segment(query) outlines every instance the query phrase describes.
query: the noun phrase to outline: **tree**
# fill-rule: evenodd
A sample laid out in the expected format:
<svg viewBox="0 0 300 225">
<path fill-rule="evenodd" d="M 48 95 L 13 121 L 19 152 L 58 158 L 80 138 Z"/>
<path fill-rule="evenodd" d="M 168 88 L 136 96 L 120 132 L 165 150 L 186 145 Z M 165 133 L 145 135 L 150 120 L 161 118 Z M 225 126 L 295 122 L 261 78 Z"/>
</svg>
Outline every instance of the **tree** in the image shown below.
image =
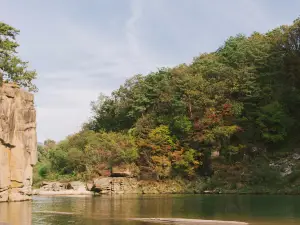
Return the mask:
<svg viewBox="0 0 300 225">
<path fill-rule="evenodd" d="M 226 163 L 232 164 L 245 159 L 254 152 L 263 153 L 269 153 L 278 150 L 284 145 L 293 148 L 293 143 L 298 141 L 297 134 L 300 130 L 300 116 L 299 112 L 300 102 L 300 20 L 298 19 L 290 26 L 282 26 L 264 34 L 256 32 L 249 36 L 239 35 L 230 38 L 218 49 L 214 52 L 202 54 L 194 59 L 190 65 L 182 64 L 173 68 L 161 68 L 146 75 L 136 75 L 129 79 L 109 96 L 100 95 L 97 101 L 92 103 L 93 116 L 89 122 L 84 125 L 82 131 L 51 147 L 50 159 L 56 170 L 62 167 L 72 171 L 79 171 L 83 173 L 134 162 L 142 172 L 149 172 L 161 179 L 168 178 L 175 174 L 191 178 L 200 175 L 212 175 L 212 153 L 217 152 Z M 85 164 L 85 171 L 80 167 Z"/>
<path fill-rule="evenodd" d="M 36 71 L 28 70 L 28 63 L 21 60 L 17 55 L 17 50 L 16 50 L 19 45 L 16 41 L 16 37 L 20 31 L 0 21 L 0 86 L 4 82 L 12 82 L 16 83 L 22 87 L 26 88 L 30 91 L 37 91 L 37 87 L 31 82 L 36 78 Z"/>
</svg>

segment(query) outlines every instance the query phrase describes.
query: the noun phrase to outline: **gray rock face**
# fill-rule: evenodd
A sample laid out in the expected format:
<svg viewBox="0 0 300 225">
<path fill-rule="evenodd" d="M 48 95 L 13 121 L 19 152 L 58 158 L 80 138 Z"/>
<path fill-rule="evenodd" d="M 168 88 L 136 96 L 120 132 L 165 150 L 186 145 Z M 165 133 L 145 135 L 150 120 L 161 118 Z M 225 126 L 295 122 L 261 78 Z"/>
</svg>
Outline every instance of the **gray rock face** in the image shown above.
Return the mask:
<svg viewBox="0 0 300 225">
<path fill-rule="evenodd" d="M 67 184 L 65 184 L 58 182 L 43 182 L 40 188 L 40 190 L 47 191 L 63 191 L 67 189 Z"/>
<path fill-rule="evenodd" d="M 57 191 L 55 192 L 68 190 L 81 191 L 86 191 L 87 189 L 85 183 L 78 181 L 74 181 L 72 182 L 67 183 L 53 182 L 43 182 L 40 188 L 41 191 Z"/>
<path fill-rule="evenodd" d="M 87 190 L 87 186 L 85 183 L 78 181 L 74 181 L 72 182 L 67 183 L 53 182 L 43 182 L 40 188 L 35 190 L 33 190 L 32 194 L 35 195 L 54 195 L 52 196 L 59 195 L 93 195 L 93 192 L 91 192 Z"/>
<path fill-rule="evenodd" d="M 184 184 L 180 182 L 172 180 L 160 181 L 149 181 L 137 180 L 136 178 L 120 177 L 100 177 L 86 183 L 79 181 L 75 181 L 66 183 L 54 182 L 43 182 L 40 188 L 32 191 L 33 195 L 84 195 L 107 194 L 164 194 L 187 193 L 194 193 L 193 187 L 188 187 Z"/>
<path fill-rule="evenodd" d="M 77 191 L 86 191 L 87 189 L 87 185 L 85 183 L 78 181 L 72 181 L 74 182 L 70 182 L 68 185 L 68 189 L 74 190 Z"/>
<path fill-rule="evenodd" d="M 110 193 L 108 194 L 113 194 L 113 193 L 117 194 L 130 193 L 139 193 L 140 191 L 138 187 L 139 186 L 137 180 L 133 178 L 119 178 L 105 177 L 103 178 L 99 178 L 94 180 L 94 185 L 92 189 L 93 190 L 100 193 L 105 194 Z"/>
<path fill-rule="evenodd" d="M 12 84 L 4 84 L 0 89 L 0 202 L 7 201 L 21 201 L 30 200 L 32 180 L 32 166 L 36 163 L 37 157 L 36 119 L 36 112 L 34 106 L 34 98 L 32 94 L 22 90 L 17 86 Z"/>
<path fill-rule="evenodd" d="M 90 189 L 101 194 L 158 194 L 184 193 L 185 191 L 184 187 L 176 181 L 168 180 L 170 181 L 163 181 L 159 182 L 155 181 L 146 181 L 138 180 L 134 178 L 118 177 L 120 178 L 112 177 L 105 177 L 99 178 L 93 180 L 93 187 Z"/>
</svg>

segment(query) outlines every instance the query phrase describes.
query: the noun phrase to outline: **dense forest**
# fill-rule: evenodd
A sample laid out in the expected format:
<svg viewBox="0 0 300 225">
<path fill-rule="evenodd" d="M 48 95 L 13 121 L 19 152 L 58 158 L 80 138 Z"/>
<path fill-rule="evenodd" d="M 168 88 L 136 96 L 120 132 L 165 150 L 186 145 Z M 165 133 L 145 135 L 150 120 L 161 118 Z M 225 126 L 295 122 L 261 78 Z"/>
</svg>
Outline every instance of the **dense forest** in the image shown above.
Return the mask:
<svg viewBox="0 0 300 225">
<path fill-rule="evenodd" d="M 300 176 L 299 169 L 293 168 L 294 173 L 288 173 L 286 180 L 281 178 L 280 168 L 269 166 L 275 161 L 295 153 L 300 145 L 298 135 L 300 128 L 300 19 L 296 19 L 293 24 L 279 27 L 264 34 L 256 32 L 249 36 L 240 34 L 230 38 L 214 52 L 201 54 L 189 64 L 182 64 L 172 68 L 162 68 L 147 75 L 136 75 L 129 79 L 109 96 L 101 94 L 97 100 L 91 104 L 93 116 L 87 123 L 83 124 L 81 131 L 58 143 L 48 140 L 43 146 L 39 146 L 39 163 L 36 170 L 36 180 L 61 178 L 88 179 L 99 176 L 106 176 L 117 170 L 126 168 L 132 175 L 141 179 L 150 178 L 157 180 L 175 179 L 179 178 L 191 181 L 201 178 L 210 183 L 210 187 L 224 186 L 228 189 L 265 184 L 285 186 L 285 181 L 294 186 Z"/>
</svg>

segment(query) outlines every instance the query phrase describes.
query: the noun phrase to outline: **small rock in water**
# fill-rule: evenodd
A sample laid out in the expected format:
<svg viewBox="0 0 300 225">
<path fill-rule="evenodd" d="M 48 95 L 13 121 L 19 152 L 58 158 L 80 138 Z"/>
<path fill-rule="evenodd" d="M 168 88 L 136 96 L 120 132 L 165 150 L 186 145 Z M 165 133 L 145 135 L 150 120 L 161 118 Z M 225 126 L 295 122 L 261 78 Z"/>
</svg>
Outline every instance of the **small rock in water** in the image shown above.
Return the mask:
<svg viewBox="0 0 300 225">
<path fill-rule="evenodd" d="M 291 174 L 292 172 L 292 167 L 288 167 L 284 168 L 284 170 L 281 174 L 281 176 L 285 177 L 286 176 Z"/>
<path fill-rule="evenodd" d="M 300 158 L 300 154 L 296 153 L 294 153 L 292 157 L 293 157 L 294 160 L 299 160 Z"/>
</svg>

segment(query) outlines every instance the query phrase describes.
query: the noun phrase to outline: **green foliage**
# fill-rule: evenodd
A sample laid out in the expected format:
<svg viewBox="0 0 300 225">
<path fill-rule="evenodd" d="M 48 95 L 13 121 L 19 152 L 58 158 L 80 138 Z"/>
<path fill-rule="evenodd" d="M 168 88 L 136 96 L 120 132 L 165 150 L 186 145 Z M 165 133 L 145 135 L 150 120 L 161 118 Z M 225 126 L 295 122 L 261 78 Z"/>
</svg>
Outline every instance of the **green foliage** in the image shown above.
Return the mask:
<svg viewBox="0 0 300 225">
<path fill-rule="evenodd" d="M 176 116 L 178 117 L 174 117 L 173 125 L 172 128 L 174 132 L 181 134 L 186 134 L 192 131 L 192 123 L 188 117 L 186 116 Z"/>
<path fill-rule="evenodd" d="M 112 167 L 119 164 L 123 163 L 127 163 L 128 164 L 132 162 L 138 157 L 137 153 L 137 149 L 135 143 L 134 138 L 128 135 L 118 133 L 110 132 L 109 133 L 101 132 L 98 137 L 101 144 L 100 145 L 100 152 L 99 152 L 102 156 L 104 161 L 108 162 L 109 166 Z"/>
<path fill-rule="evenodd" d="M 261 185 L 265 185 L 266 186 L 271 185 L 275 186 L 280 184 L 282 181 L 282 179 L 280 175 L 280 171 L 279 171 L 276 169 L 272 168 L 262 159 L 260 159 L 252 164 L 250 169 L 251 171 L 251 175 L 248 181 L 249 184 L 253 186 Z"/>
<path fill-rule="evenodd" d="M 106 170 L 125 164 L 135 164 L 141 173 L 150 172 L 155 174 L 157 178 L 164 179 L 177 175 L 195 179 L 199 175 L 211 176 L 213 173 L 212 156 L 222 158 L 225 165 L 230 165 L 236 169 L 230 172 L 237 180 L 219 182 L 222 172 L 218 171 L 210 181 L 211 187 L 223 185 L 230 189 L 237 188 L 239 183 L 246 183 L 254 186 L 262 183 L 275 184 L 279 174 L 267 166 L 265 162 L 258 163 L 262 167 L 251 168 L 252 174 L 243 180 L 241 165 L 246 161 L 256 160 L 255 155 L 273 154 L 283 146 L 292 146 L 291 141 L 297 139 L 296 135 L 300 130 L 300 116 L 299 112 L 300 102 L 300 46 L 300 19 L 297 19 L 291 26 L 282 26 L 264 34 L 256 32 L 249 36 L 239 35 L 230 38 L 218 49 L 214 52 L 198 55 L 190 65 L 184 64 L 171 68 L 163 68 L 146 75 L 136 75 L 129 79 L 109 96 L 101 94 L 97 100 L 91 104 L 93 116 L 83 127 L 82 131 L 56 144 L 48 140 L 44 148 L 39 151 L 43 160 L 50 161 L 52 170 L 60 174 L 66 175 L 70 174 L 103 175 Z M 16 48 L 16 43 L 12 41 L 5 44 L 5 51 Z M 18 31 L 6 28 L 10 41 Z"/>
<path fill-rule="evenodd" d="M 138 139 L 137 145 L 139 149 L 140 157 L 140 161 L 143 165 L 148 167 L 156 173 L 158 177 L 163 178 L 169 177 L 171 173 L 171 153 L 176 149 L 176 145 L 172 137 L 168 126 L 162 125 L 152 130 L 151 129 L 147 137 Z"/>
<path fill-rule="evenodd" d="M 48 164 L 43 164 L 39 166 L 38 171 L 39 176 L 43 178 L 47 178 L 46 177 L 49 173 L 50 172 L 50 168 Z"/>
<path fill-rule="evenodd" d="M 258 126 L 261 131 L 262 138 L 267 142 L 271 142 L 274 143 L 281 141 L 283 141 L 287 135 L 287 131 L 289 123 L 289 117 L 285 113 L 282 106 L 279 102 L 273 102 L 261 108 L 261 110 L 258 115 L 258 117 L 256 121 Z"/>
<path fill-rule="evenodd" d="M 22 87 L 28 88 L 31 91 L 37 91 L 36 86 L 32 82 L 36 77 L 36 72 L 34 71 L 28 70 L 28 63 L 21 60 L 17 55 L 17 51 L 16 50 L 19 45 L 16 41 L 16 37 L 19 33 L 18 30 L 0 21 L 0 86 L 3 82 L 12 82 L 16 83 Z"/>
<path fill-rule="evenodd" d="M 67 163 L 67 152 L 66 152 L 59 148 L 55 149 L 51 149 L 49 153 L 49 159 L 51 163 L 53 169 L 60 171 L 64 170 L 65 167 L 66 169 Z"/>
<path fill-rule="evenodd" d="M 202 163 L 197 160 L 200 156 L 201 158 L 201 153 L 200 153 L 193 149 L 185 149 L 187 150 L 182 149 L 181 151 L 175 151 L 172 156 L 173 160 L 173 166 L 175 170 L 178 173 L 184 175 L 184 176 L 189 178 L 193 178 L 196 176 L 196 172 L 199 167 L 201 164 Z"/>
<path fill-rule="evenodd" d="M 112 132 L 105 133 L 105 132 L 96 133 L 92 131 L 83 131 L 68 137 L 67 139 L 66 139 L 56 144 L 54 141 L 46 141 L 44 146 L 39 147 L 41 152 L 45 152 L 40 157 L 39 176 L 50 178 L 53 174 L 76 176 L 76 174 L 81 174 L 85 176 L 91 176 L 103 173 L 104 170 L 110 170 L 114 167 L 123 163 L 128 165 L 134 162 L 138 156 L 134 138 L 131 135 L 119 134 Z"/>
<path fill-rule="evenodd" d="M 152 144 L 157 145 L 157 148 L 154 147 L 155 151 L 162 153 L 166 151 L 166 149 L 171 150 L 174 146 L 175 144 L 170 135 L 171 135 L 168 126 L 162 125 L 150 131 L 149 136 L 149 140 Z"/>
</svg>

